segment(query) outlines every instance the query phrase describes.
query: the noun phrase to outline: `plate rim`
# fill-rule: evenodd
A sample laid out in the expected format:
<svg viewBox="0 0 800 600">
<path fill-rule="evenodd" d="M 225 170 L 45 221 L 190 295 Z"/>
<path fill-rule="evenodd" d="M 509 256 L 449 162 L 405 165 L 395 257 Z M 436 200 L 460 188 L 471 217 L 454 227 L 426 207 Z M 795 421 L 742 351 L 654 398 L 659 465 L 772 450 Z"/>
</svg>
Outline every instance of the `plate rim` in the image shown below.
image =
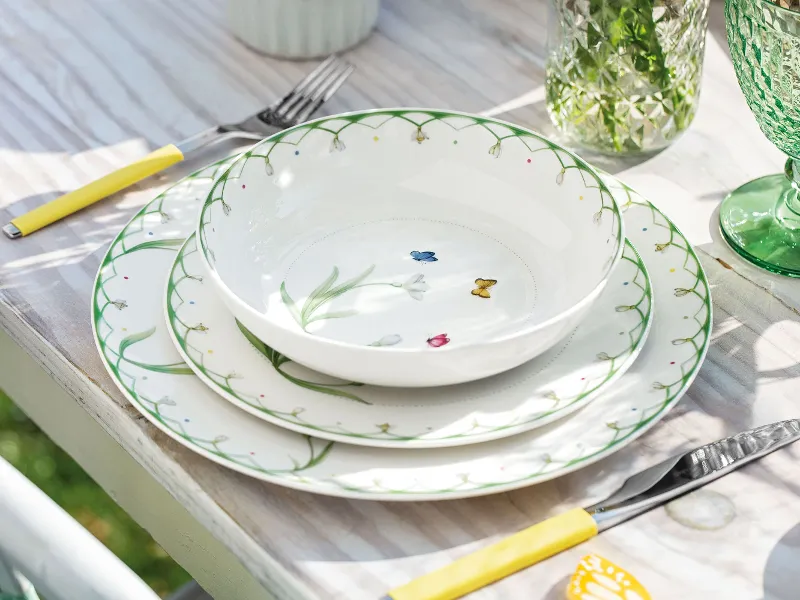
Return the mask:
<svg viewBox="0 0 800 600">
<path fill-rule="evenodd" d="M 231 210 L 223 200 L 224 189 L 216 198 L 214 193 L 220 181 L 224 182 L 240 163 L 242 167 L 253 156 L 252 152 L 269 143 L 277 144 L 284 138 L 304 129 L 330 131 L 318 126 L 330 121 L 349 120 L 349 125 L 376 115 L 386 115 L 390 119 L 407 115 L 422 114 L 432 118 L 420 124 L 405 118 L 420 129 L 427 123 L 434 120 L 443 122 L 448 118 L 466 118 L 490 131 L 486 125 L 491 124 L 507 128 L 517 138 L 526 137 L 536 139 L 557 155 L 561 153 L 571 158 L 579 171 L 588 173 L 598 185 L 601 206 L 595 216 L 598 220 L 604 209 L 610 209 L 614 217 L 612 228 L 616 248 L 598 284 L 580 300 L 543 322 L 493 339 L 492 343 L 509 342 L 543 330 L 578 313 L 596 300 L 604 289 L 613 270 L 618 264 L 624 251 L 625 227 L 622 209 L 610 189 L 600 170 L 571 150 L 535 131 L 504 120 L 455 110 L 412 107 L 394 107 L 350 111 L 321 117 L 282 130 L 266 138 L 247 150 L 239 154 L 213 184 L 197 216 L 195 230 L 202 260 L 219 293 L 227 299 L 226 304 L 234 304 L 251 319 L 262 320 L 261 313 L 235 293 L 223 280 L 214 266 L 213 249 L 208 248 L 205 241 L 204 218 L 210 206 L 218 200 L 223 202 L 223 211 Z M 313 335 L 307 342 L 322 349 L 327 348 L 333 351 L 337 349 L 360 353 L 365 357 L 375 352 L 375 348 Z M 441 347 L 437 351 L 437 356 L 462 352 L 468 348 L 478 349 L 483 345 L 474 341 L 470 345 Z M 409 348 L 384 347 L 380 349 L 380 355 L 393 354 L 415 355 L 419 353 L 419 349 Z M 304 339 L 301 332 L 281 328 L 282 332 L 298 339 Z M 279 327 L 271 321 L 263 319 L 271 327 Z M 611 207 L 605 206 L 606 198 L 610 199 Z M 568 167 L 562 167 L 562 174 Z"/>
<path fill-rule="evenodd" d="M 697 266 L 697 277 L 706 293 L 704 300 L 707 310 L 706 323 L 697 331 L 705 333 L 703 344 L 695 355 L 697 360 L 691 371 L 671 398 L 665 401 L 658 411 L 638 424 L 630 433 L 615 440 L 593 454 L 578 459 L 568 466 L 559 470 L 518 480 L 510 484 L 497 484 L 477 489 L 440 493 L 366 492 L 362 490 L 333 485 L 313 487 L 301 479 L 274 476 L 245 467 L 211 452 L 170 428 L 133 396 L 111 368 L 104 353 L 96 321 L 96 301 L 103 269 L 108 262 L 111 251 L 132 223 L 141 216 L 148 213 L 148 209 L 172 189 L 190 179 L 196 178 L 205 171 L 234 159 L 229 157 L 210 164 L 181 179 L 161 193 L 134 214 L 112 241 L 101 262 L 95 278 L 90 301 L 91 324 L 96 347 L 106 370 L 114 383 L 128 401 L 157 428 L 186 448 L 222 466 L 254 478 L 288 488 L 324 495 L 354 499 L 382 501 L 433 501 L 474 497 L 510 491 L 557 478 L 593 464 L 614 453 L 637 439 L 652 428 L 659 421 L 678 403 L 695 379 L 706 357 L 711 340 L 710 336 L 713 320 L 713 307 L 707 275 L 695 251 L 674 223 L 651 202 L 611 175 L 603 172 L 604 181 L 618 184 L 629 198 L 625 206 L 631 205 L 630 192 L 637 194 L 677 232 L 688 243 L 685 252 L 693 257 Z M 325 452 L 334 442 L 328 442 Z"/>
<path fill-rule="evenodd" d="M 555 412 L 551 412 L 517 425 L 498 426 L 489 431 L 471 436 L 458 436 L 430 439 L 392 440 L 345 433 L 340 434 L 271 415 L 250 404 L 224 389 L 206 373 L 188 353 L 173 324 L 174 310 L 171 305 L 172 292 L 176 286 L 173 282 L 173 275 L 177 264 L 185 254 L 186 247 L 193 241 L 198 245 L 196 252 L 200 251 L 196 232 L 192 232 L 177 251 L 175 259 L 169 269 L 162 297 L 163 315 L 167 331 L 177 351 L 199 379 L 214 393 L 237 407 L 268 423 L 302 434 L 326 440 L 368 448 L 415 449 L 429 449 L 450 448 L 488 442 L 531 431 L 565 418 L 583 408 L 605 393 L 632 367 L 645 347 L 654 321 L 656 313 L 652 282 L 646 265 L 635 245 L 627 237 L 623 241 L 624 246 L 629 247 L 637 260 L 637 267 L 645 278 L 647 286 L 643 293 L 649 302 L 649 310 L 642 320 L 644 326 L 637 341 L 629 347 L 630 355 L 614 373 L 593 390 Z M 201 269 L 206 265 L 201 260 Z M 468 382 L 461 385 L 469 385 L 475 382 Z M 411 393 L 416 388 L 407 388 Z M 215 289 L 208 293 L 216 294 Z"/>
</svg>

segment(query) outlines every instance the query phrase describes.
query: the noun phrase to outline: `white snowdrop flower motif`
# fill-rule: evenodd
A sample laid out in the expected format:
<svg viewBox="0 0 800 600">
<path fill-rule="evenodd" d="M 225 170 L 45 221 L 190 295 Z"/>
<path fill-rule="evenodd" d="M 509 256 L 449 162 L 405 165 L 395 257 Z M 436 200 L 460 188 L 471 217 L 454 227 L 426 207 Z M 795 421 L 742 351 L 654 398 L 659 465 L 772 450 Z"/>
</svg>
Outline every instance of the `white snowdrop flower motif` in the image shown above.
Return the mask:
<svg viewBox="0 0 800 600">
<path fill-rule="evenodd" d="M 423 131 L 421 126 L 418 126 L 416 132 L 412 135 L 412 140 L 420 144 L 425 140 L 429 139 L 429 136 Z"/>
<path fill-rule="evenodd" d="M 502 151 L 501 143 L 502 142 L 498 141 L 489 149 L 489 154 L 496 158 L 500 158 Z"/>
<path fill-rule="evenodd" d="M 564 179 L 565 175 L 565 170 L 562 166 L 562 168 L 557 175 L 556 179 L 556 183 L 559 185 L 563 184 Z"/>
<path fill-rule="evenodd" d="M 212 443 L 216 444 L 228 441 L 230 439 L 225 435 L 217 435 L 212 441 Z"/>
<path fill-rule="evenodd" d="M 374 342 L 369 345 L 373 347 L 378 347 L 393 346 L 398 344 L 402 341 L 402 337 L 397 334 L 392 334 L 390 335 L 386 335 Z"/>
<path fill-rule="evenodd" d="M 332 140 L 330 148 L 330 152 L 338 151 L 339 152 L 344 151 L 346 148 L 344 143 L 339 138 L 337 134 Z"/>
<path fill-rule="evenodd" d="M 420 301 L 423 299 L 423 294 L 431 288 L 424 280 L 424 276 L 422 273 L 418 273 L 411 276 L 406 282 L 402 284 L 402 288 L 406 290 L 413 299 Z"/>
<path fill-rule="evenodd" d="M 270 162 L 268 158 L 265 158 L 265 171 L 268 176 L 273 176 L 274 174 L 274 169 Z"/>
</svg>

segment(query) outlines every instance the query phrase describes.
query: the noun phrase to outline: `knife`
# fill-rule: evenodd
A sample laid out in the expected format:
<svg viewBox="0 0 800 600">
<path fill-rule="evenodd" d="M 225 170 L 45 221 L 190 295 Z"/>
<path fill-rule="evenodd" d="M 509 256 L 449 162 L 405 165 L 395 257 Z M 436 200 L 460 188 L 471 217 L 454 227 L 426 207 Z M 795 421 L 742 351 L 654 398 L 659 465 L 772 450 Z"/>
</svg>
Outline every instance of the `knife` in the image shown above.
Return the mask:
<svg viewBox="0 0 800 600">
<path fill-rule="evenodd" d="M 672 457 L 628 478 L 618 490 L 605 500 L 586 508 L 577 508 L 542 522 L 390 591 L 382 600 L 450 600 L 458 598 L 587 540 L 603 531 L 717 479 L 746 464 L 800 439 L 800 420 L 793 419 L 761 426 Z"/>
</svg>

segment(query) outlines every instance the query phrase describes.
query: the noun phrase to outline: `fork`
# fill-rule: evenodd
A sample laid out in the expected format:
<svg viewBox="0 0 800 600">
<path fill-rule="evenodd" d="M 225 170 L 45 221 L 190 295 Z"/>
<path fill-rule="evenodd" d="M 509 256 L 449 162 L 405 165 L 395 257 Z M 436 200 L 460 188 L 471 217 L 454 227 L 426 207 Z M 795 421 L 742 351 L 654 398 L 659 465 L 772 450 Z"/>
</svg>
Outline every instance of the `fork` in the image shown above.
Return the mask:
<svg viewBox="0 0 800 600">
<path fill-rule="evenodd" d="M 267 107 L 239 122 L 212 127 L 175 144 L 169 144 L 126 166 L 12 220 L 1 229 L 7 237 L 15 239 L 32 233 L 183 160 L 187 156 L 202 148 L 226 139 L 238 138 L 258 141 L 282 130 L 305 121 L 325 102 L 335 93 L 355 69 L 353 65 L 335 56 L 331 56 L 310 73 L 285 96 Z"/>
</svg>

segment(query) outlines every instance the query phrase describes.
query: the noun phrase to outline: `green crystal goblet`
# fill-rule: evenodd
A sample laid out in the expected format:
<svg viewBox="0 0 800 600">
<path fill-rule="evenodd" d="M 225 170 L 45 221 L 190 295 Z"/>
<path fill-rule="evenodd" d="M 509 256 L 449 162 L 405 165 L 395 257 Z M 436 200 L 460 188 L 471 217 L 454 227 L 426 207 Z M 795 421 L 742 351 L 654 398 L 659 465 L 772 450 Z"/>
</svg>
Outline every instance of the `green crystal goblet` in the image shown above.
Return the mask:
<svg viewBox="0 0 800 600">
<path fill-rule="evenodd" d="M 793 277 L 800 277 L 800 13 L 779 6 L 767 0 L 725 0 L 726 31 L 733 64 L 742 92 L 763 133 L 774 145 L 788 156 L 783 173 L 763 177 L 749 182 L 730 193 L 720 206 L 720 225 L 723 236 L 735 251 L 750 261 L 770 271 Z"/>
</svg>

